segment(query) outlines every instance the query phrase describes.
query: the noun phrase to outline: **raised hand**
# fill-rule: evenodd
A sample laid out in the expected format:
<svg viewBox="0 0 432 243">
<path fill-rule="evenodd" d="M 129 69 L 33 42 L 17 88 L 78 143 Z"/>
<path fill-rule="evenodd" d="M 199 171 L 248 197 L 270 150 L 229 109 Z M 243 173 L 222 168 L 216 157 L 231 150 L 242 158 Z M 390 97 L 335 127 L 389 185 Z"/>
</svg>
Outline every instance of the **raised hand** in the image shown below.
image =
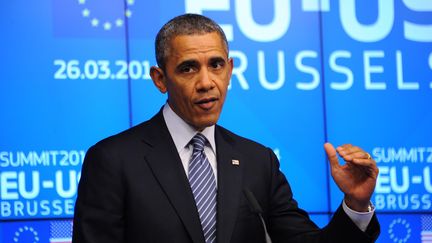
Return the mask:
<svg viewBox="0 0 432 243">
<path fill-rule="evenodd" d="M 359 147 L 348 144 L 341 145 L 335 149 L 332 144 L 326 143 L 324 146 L 326 152 L 330 163 L 332 177 L 342 192 L 344 192 L 345 196 L 344 200 L 348 207 L 356 211 L 361 212 L 368 211 L 369 203 L 376 184 L 378 173 L 378 169 L 375 162 L 370 155 Z M 346 162 L 343 166 L 339 162 L 337 154 L 339 154 Z"/>
</svg>

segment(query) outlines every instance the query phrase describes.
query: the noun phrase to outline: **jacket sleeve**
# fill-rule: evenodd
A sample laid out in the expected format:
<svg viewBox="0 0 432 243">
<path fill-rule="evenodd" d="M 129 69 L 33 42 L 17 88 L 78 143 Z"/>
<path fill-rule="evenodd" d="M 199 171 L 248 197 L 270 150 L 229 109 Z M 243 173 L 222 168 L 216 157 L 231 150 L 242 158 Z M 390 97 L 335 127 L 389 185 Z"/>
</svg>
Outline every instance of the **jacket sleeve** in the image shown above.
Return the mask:
<svg viewBox="0 0 432 243">
<path fill-rule="evenodd" d="M 116 243 L 124 242 L 124 226 L 123 203 L 122 173 L 121 162 L 113 152 L 109 153 L 102 146 L 97 144 L 88 150 L 83 165 L 78 190 L 78 196 L 76 201 L 73 225 L 73 237 L 72 241 L 75 243 Z"/>
</svg>

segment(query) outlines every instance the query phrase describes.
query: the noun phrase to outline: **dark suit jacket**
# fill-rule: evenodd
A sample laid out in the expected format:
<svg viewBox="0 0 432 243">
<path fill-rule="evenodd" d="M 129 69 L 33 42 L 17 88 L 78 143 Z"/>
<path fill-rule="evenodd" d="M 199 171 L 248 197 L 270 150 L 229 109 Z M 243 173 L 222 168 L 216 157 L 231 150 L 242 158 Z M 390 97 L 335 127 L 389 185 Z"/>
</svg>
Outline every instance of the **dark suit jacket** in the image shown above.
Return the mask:
<svg viewBox="0 0 432 243">
<path fill-rule="evenodd" d="M 90 148 L 84 161 L 75 209 L 73 232 L 73 243 L 109 243 L 120 242 L 135 243 L 156 242 L 160 243 L 205 242 L 193 196 L 181 161 L 164 121 L 161 111 L 154 117 L 148 121 L 119 134 L 103 140 Z M 242 190 L 247 189 L 252 192 L 263 209 L 265 221 L 273 242 L 372 242 L 379 235 L 379 225 L 374 215 L 366 233 L 358 229 L 340 207 L 327 227 L 320 229 L 310 220 L 306 212 L 298 208 L 286 179 L 279 169 L 279 163 L 272 150 L 247 139 L 238 136 L 217 125 L 215 135 L 217 150 L 218 183 L 217 210 L 217 239 L 218 243 L 239 242 L 264 242 L 264 232 L 260 219 L 251 209 Z M 232 159 L 239 160 L 239 165 L 232 165 Z"/>
</svg>

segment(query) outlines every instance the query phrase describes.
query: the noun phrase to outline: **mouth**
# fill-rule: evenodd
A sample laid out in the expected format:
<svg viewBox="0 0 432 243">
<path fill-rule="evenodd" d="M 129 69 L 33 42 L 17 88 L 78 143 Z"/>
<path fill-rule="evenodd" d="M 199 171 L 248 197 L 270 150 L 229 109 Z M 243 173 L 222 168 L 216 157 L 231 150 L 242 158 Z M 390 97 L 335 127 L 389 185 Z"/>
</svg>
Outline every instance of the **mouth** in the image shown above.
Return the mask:
<svg viewBox="0 0 432 243">
<path fill-rule="evenodd" d="M 215 105 L 218 100 L 218 98 L 214 97 L 208 97 L 210 98 L 206 98 L 200 99 L 194 103 L 197 105 L 202 109 L 207 110 L 209 110 Z"/>
</svg>

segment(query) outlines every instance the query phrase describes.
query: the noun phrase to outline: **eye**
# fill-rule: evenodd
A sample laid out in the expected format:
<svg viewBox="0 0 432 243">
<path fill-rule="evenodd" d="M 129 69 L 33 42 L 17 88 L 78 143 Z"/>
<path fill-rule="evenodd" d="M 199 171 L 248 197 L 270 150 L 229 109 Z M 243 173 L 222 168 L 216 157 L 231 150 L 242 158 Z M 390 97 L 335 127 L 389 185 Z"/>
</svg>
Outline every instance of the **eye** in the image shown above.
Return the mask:
<svg viewBox="0 0 432 243">
<path fill-rule="evenodd" d="M 211 68 L 216 69 L 222 69 L 225 65 L 225 61 L 222 59 L 217 59 L 219 60 L 215 60 L 210 63 Z"/>
<path fill-rule="evenodd" d="M 179 69 L 181 73 L 189 73 L 193 71 L 193 67 L 191 66 L 184 66 Z"/>
<path fill-rule="evenodd" d="M 198 71 L 198 66 L 196 62 L 194 61 L 186 61 L 182 63 L 176 68 L 177 70 L 177 72 L 185 74 L 191 73 L 196 71 L 197 69 Z"/>
</svg>

